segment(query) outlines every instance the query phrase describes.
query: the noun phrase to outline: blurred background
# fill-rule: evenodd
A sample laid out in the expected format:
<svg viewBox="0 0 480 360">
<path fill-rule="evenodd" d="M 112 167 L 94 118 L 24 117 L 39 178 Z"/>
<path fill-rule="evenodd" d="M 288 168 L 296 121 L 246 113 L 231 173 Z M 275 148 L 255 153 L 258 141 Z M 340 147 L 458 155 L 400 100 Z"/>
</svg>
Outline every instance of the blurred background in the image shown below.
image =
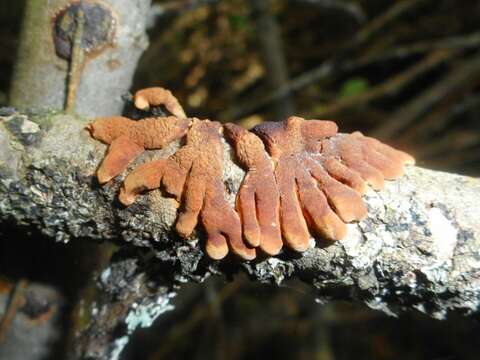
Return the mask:
<svg viewBox="0 0 480 360">
<path fill-rule="evenodd" d="M 480 175 L 480 1 L 476 0 L 271 0 L 173 0 L 155 1 L 150 17 L 150 45 L 140 61 L 132 90 L 155 85 L 170 88 L 190 114 L 198 117 L 239 123 L 248 128 L 265 121 L 281 120 L 292 113 L 308 118 L 335 119 L 342 131 L 360 130 L 415 155 L 420 166 L 474 176 Z M 138 331 L 121 359 L 258 359 L 262 358 L 335 360 L 346 359 L 479 359 L 480 327 L 476 321 L 453 317 L 446 321 L 431 320 L 416 312 L 396 319 L 363 307 L 342 303 L 316 304 L 314 295 L 299 282 L 286 283 L 281 288 L 255 285 L 242 276 L 227 284 L 217 279 L 208 280 L 207 285 L 188 285 L 176 298 L 176 310 L 165 315 L 151 329 Z M 15 56 L 24 2 L 1 0 L 0 5 L 0 106 L 8 105 L 8 92 Z M 44 281 L 53 278 L 58 287 L 68 288 L 61 276 L 47 266 L 39 272 L 34 268 L 35 254 L 14 264 L 8 260 L 15 250 L 0 241 L 0 276 L 10 279 L 26 277 Z M 37 243 L 40 251 L 62 254 L 63 248 L 40 239 Z M 29 239 L 19 238 L 16 247 L 21 248 Z M 0 281 L 0 293 L 9 288 Z"/>
</svg>

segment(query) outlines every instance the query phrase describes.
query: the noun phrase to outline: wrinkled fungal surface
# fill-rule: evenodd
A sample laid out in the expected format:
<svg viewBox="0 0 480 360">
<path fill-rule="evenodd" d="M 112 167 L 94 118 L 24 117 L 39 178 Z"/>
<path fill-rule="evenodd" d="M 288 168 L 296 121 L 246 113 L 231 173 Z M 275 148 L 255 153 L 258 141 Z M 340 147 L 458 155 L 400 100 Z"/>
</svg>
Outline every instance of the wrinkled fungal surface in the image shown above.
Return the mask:
<svg viewBox="0 0 480 360">
<path fill-rule="evenodd" d="M 206 252 L 213 259 L 222 259 L 231 251 L 246 261 L 254 259 L 258 250 L 269 255 L 277 255 L 284 245 L 295 251 L 302 252 L 308 249 L 312 237 L 330 241 L 344 238 L 347 230 L 346 223 L 363 220 L 368 212 L 362 198 L 368 184 L 375 190 L 382 190 L 385 179 L 392 180 L 402 176 L 405 164 L 414 164 L 413 157 L 358 132 L 350 134 L 338 133 L 337 125 L 333 121 L 309 120 L 293 116 L 282 122 L 266 122 L 248 131 L 236 125 L 186 117 L 184 110 L 170 91 L 158 87 L 141 90 L 134 95 L 135 106 L 143 110 L 162 104 L 173 116 L 150 118 L 137 121 L 122 117 L 98 118 L 87 127 L 93 137 L 109 145 L 108 152 L 97 171 L 98 182 L 105 184 L 123 172 L 131 162 L 147 149 L 162 149 L 173 141 L 186 137 L 186 142 L 171 156 L 142 164 L 127 175 L 120 188 L 119 199 L 126 206 L 131 205 L 141 193 L 159 188 L 178 201 L 179 207 L 175 228 L 180 237 L 189 238 L 199 222 L 207 235 Z M 237 194 L 235 208 L 228 202 L 223 177 L 223 136 L 232 144 L 238 163 L 246 172 Z"/>
</svg>

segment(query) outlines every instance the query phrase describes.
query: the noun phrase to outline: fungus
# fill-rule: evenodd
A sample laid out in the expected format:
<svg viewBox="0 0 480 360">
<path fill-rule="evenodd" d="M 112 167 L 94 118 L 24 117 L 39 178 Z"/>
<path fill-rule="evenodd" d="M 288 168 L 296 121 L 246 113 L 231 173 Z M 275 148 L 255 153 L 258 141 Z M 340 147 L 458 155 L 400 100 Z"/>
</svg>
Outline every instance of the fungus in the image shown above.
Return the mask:
<svg viewBox="0 0 480 360">
<path fill-rule="evenodd" d="M 172 116 L 164 118 L 147 118 L 142 120 L 136 121 L 123 117 L 118 116 L 116 117 L 108 117 L 98 118 L 92 123 L 87 126 L 87 129 L 95 139 L 99 140 L 109 145 L 107 153 L 105 157 L 97 171 L 97 177 L 100 184 L 104 184 L 124 171 L 130 163 L 146 149 L 160 149 L 175 140 L 182 137 L 186 134 L 190 120 L 183 118 L 179 118 Z"/>
<path fill-rule="evenodd" d="M 279 215 L 279 209 L 280 205 L 278 187 L 274 176 L 272 163 L 267 154 L 261 140 L 254 134 L 234 124 L 224 124 L 225 134 L 233 144 L 239 162 L 247 171 L 237 195 L 236 202 L 236 207 L 241 219 L 244 237 L 250 246 L 259 247 L 266 253 L 270 255 L 276 255 L 281 249 L 283 244 L 280 230 Z"/>
<path fill-rule="evenodd" d="M 384 179 L 393 180 L 403 175 L 404 164 L 414 164 L 415 161 L 413 157 L 401 151 L 395 149 L 373 138 L 364 136 L 361 132 L 355 132 L 351 134 L 341 134 L 331 139 L 322 141 L 322 153 L 328 157 L 333 157 L 339 159 L 351 170 L 357 173 L 376 190 L 383 190 L 384 183 Z"/>
<path fill-rule="evenodd" d="M 157 87 L 151 87 L 153 88 L 148 88 L 137 91 L 134 97 L 134 103 L 137 108 L 141 110 L 149 110 L 150 106 L 155 106 L 164 105 L 167 110 L 173 115 L 182 118 L 186 117 L 185 113 L 181 105 L 178 101 L 169 90 L 163 88 Z"/>
<path fill-rule="evenodd" d="M 93 137 L 109 145 L 108 151 L 97 172 L 98 181 L 103 184 L 122 172 L 132 160 L 146 149 L 159 149 L 174 140 L 186 136 L 186 144 L 170 157 L 140 165 L 126 177 L 120 189 L 119 199 L 126 206 L 132 204 L 140 193 L 160 188 L 178 200 L 180 207 L 175 229 L 185 239 L 190 236 L 200 221 L 207 234 L 206 251 L 212 259 L 221 259 L 231 251 L 247 261 L 256 257 L 256 247 L 269 255 L 278 255 L 284 243 L 295 251 L 307 250 L 312 233 L 328 240 L 340 240 L 346 235 L 346 223 L 363 219 L 368 212 L 361 196 L 365 193 L 367 182 L 376 190 L 382 189 L 385 179 L 395 179 L 402 175 L 405 164 L 413 164 L 414 160 L 411 156 L 358 132 L 347 134 L 338 133 L 335 122 L 322 120 L 308 120 L 293 116 L 282 122 L 262 124 L 249 131 L 233 124 L 222 124 L 209 120 L 187 119 L 182 107 L 170 91 L 160 88 L 149 88 L 137 92 L 134 98 L 135 106 L 145 110 L 152 106 L 164 105 L 174 116 L 144 119 L 135 121 L 122 117 L 99 118 L 87 127 Z M 222 130 L 234 148 L 237 159 L 246 172 L 237 194 L 235 209 L 230 206 L 226 199 L 222 165 L 223 159 Z"/>
<path fill-rule="evenodd" d="M 222 127 L 220 123 L 207 120 L 194 119 L 188 132 L 186 145 L 168 158 L 155 161 L 141 165 L 127 176 L 121 188 L 119 197 L 121 202 L 126 205 L 133 203 L 137 195 L 147 190 L 157 189 L 162 185 L 167 193 L 175 196 L 182 205 L 176 224 L 176 230 L 181 236 L 186 237 L 190 236 L 197 224 L 199 215 L 202 224 L 207 234 L 206 251 L 209 256 L 214 259 L 220 259 L 226 256 L 230 247 L 234 253 L 247 260 L 255 258 L 255 249 L 246 246 L 243 241 L 240 220 L 239 216 L 227 201 L 222 176 L 223 148 L 220 131 Z"/>
<path fill-rule="evenodd" d="M 280 220 L 283 236 L 287 245 L 294 250 L 303 251 L 307 249 L 310 237 L 309 230 L 327 240 L 340 240 L 346 235 L 346 222 L 362 220 L 366 215 L 367 210 L 360 196 L 365 190 L 365 180 L 375 189 L 381 189 L 384 178 L 392 179 L 402 175 L 404 163 L 414 161 L 410 156 L 387 146 L 374 139 L 368 138 L 359 133 L 349 134 L 337 134 L 337 126 L 333 121 L 307 120 L 294 116 L 281 123 L 265 123 L 254 128 L 253 132 L 262 138 L 274 163 L 276 180 L 279 188 L 280 198 Z"/>
</svg>

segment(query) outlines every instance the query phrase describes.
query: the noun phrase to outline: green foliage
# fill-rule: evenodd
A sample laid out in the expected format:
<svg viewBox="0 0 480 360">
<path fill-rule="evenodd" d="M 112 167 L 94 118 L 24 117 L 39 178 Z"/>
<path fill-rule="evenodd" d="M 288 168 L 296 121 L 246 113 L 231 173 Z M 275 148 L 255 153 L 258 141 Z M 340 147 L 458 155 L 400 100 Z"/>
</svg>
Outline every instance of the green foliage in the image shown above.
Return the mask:
<svg viewBox="0 0 480 360">
<path fill-rule="evenodd" d="M 364 92 L 369 89 L 369 84 L 367 79 L 362 77 L 352 77 L 354 78 L 350 78 L 343 83 L 341 88 L 339 92 L 339 96 L 342 98 L 359 95 L 360 94 Z"/>
<path fill-rule="evenodd" d="M 248 17 L 241 15 L 231 15 L 229 18 L 230 23 L 233 28 L 236 29 L 241 29 L 245 28 L 249 25 L 249 21 Z"/>
</svg>

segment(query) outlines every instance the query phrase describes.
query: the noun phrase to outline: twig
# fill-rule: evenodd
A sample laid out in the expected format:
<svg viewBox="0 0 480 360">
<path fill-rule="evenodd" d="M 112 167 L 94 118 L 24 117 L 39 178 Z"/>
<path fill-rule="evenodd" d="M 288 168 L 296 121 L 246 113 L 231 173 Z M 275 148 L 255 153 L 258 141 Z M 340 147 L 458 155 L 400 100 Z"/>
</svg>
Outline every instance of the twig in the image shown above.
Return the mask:
<svg viewBox="0 0 480 360">
<path fill-rule="evenodd" d="M 347 97 L 323 108 L 321 111 L 315 113 L 316 116 L 321 117 L 334 114 L 351 107 L 367 103 L 375 99 L 386 96 L 390 96 L 398 92 L 412 81 L 422 74 L 430 70 L 449 59 L 452 55 L 451 53 L 443 51 L 437 51 L 432 53 L 417 63 L 401 73 L 396 75 L 383 83 L 371 89 L 356 96 Z"/>
<path fill-rule="evenodd" d="M 323 8 L 339 10 L 350 16 L 354 19 L 359 23 L 363 23 L 366 19 L 366 15 L 364 11 L 360 5 L 356 3 L 351 2 L 347 2 L 336 0 L 290 0 L 291 3 L 302 3 L 317 6 Z"/>
<path fill-rule="evenodd" d="M 82 69 L 84 64 L 84 52 L 82 46 L 83 37 L 85 21 L 85 15 L 82 6 L 79 6 L 75 19 L 76 25 L 75 33 L 72 45 L 71 57 L 69 61 L 69 70 L 67 82 L 67 93 L 65 107 L 65 111 L 70 112 L 70 113 L 75 111 L 76 96 L 80 81 Z"/>
<path fill-rule="evenodd" d="M 279 28 L 274 16 L 270 12 L 270 0 L 250 0 L 254 18 L 261 57 L 265 68 L 266 74 L 267 90 L 270 92 L 286 86 L 288 82 L 288 71 Z M 294 107 L 293 100 L 287 92 L 285 95 L 277 99 L 273 102 L 274 118 L 279 121 L 294 113 Z"/>
<path fill-rule="evenodd" d="M 4 341 L 7 333 L 10 328 L 13 321 L 18 310 L 23 304 L 24 299 L 23 296 L 24 291 L 26 288 L 28 283 L 26 279 L 21 279 L 16 285 L 13 291 L 13 293 L 10 301 L 2 319 L 0 323 L 0 345 Z"/>
<path fill-rule="evenodd" d="M 469 48 L 474 48 L 480 46 L 480 32 L 476 32 L 465 36 L 460 36 L 448 37 L 440 40 L 420 42 L 394 48 L 380 53 L 362 57 L 356 61 L 351 63 L 347 67 L 348 70 L 371 64 L 372 63 L 394 59 L 403 58 L 435 50 L 459 50 Z"/>
<path fill-rule="evenodd" d="M 373 36 L 394 20 L 398 18 L 408 12 L 412 10 L 426 1 L 427 0 L 405 0 L 396 2 L 384 13 L 379 16 L 366 25 L 360 32 L 358 32 L 353 41 L 353 43 L 358 44 L 363 44 Z"/>
<path fill-rule="evenodd" d="M 189 333 L 210 314 L 211 311 L 215 311 L 222 303 L 237 292 L 241 287 L 244 282 L 240 278 L 236 281 L 226 284 L 211 303 L 205 306 L 205 304 L 197 305 L 185 321 L 177 324 L 175 326 L 164 338 L 159 349 L 154 352 L 150 357 L 151 360 L 159 360 L 166 357 L 173 349 L 179 339 L 185 338 L 188 333 Z"/>
<path fill-rule="evenodd" d="M 145 31 L 145 25 L 151 0 L 121 1 L 83 1 L 84 31 L 88 31 L 94 37 L 85 45 L 85 35 L 83 46 L 86 58 L 88 52 L 95 55 L 88 57 L 88 66 L 82 66 L 81 51 L 77 51 L 78 56 L 72 56 L 71 47 L 67 45 L 71 38 L 76 38 L 77 45 L 80 41 L 81 15 L 80 1 L 25 0 L 25 9 L 15 66 L 10 87 L 9 104 L 18 108 L 32 107 L 37 108 L 66 109 L 69 81 L 73 86 L 75 78 L 81 69 L 81 80 L 76 88 L 71 87 L 69 105 L 74 101 L 76 91 L 75 113 L 93 116 L 121 114 L 124 104 L 119 97 L 129 89 L 138 60 L 148 43 Z M 63 66 L 59 66 L 61 59 L 68 59 Z M 63 3 L 67 7 L 65 12 L 60 11 Z M 77 57 L 77 62 L 67 63 Z"/>
<path fill-rule="evenodd" d="M 402 107 L 382 124 L 372 131 L 372 135 L 384 139 L 388 139 L 398 135 L 398 133 L 406 128 L 435 104 L 449 94 L 457 91 L 473 81 L 478 82 L 477 77 L 480 73 L 480 54 L 465 61 L 459 65 L 446 76 L 422 94 L 414 99 L 408 104 Z"/>
<path fill-rule="evenodd" d="M 268 104 L 284 94 L 297 91 L 306 86 L 314 82 L 326 79 L 334 75 L 339 75 L 369 65 L 373 63 L 385 61 L 397 58 L 402 58 L 436 50 L 459 50 L 473 48 L 480 46 L 480 32 L 476 32 L 466 36 L 450 37 L 436 41 L 422 42 L 395 48 L 351 60 L 342 60 L 336 64 L 328 61 L 319 67 L 304 73 L 291 80 L 285 87 L 281 88 L 250 104 L 244 105 L 230 109 L 227 118 L 231 117 L 235 118 L 251 112 L 259 108 Z"/>
<path fill-rule="evenodd" d="M 201 281 L 214 274 L 230 275 L 241 270 L 248 273 L 251 280 L 260 283 L 280 284 L 286 279 L 302 279 L 319 301 L 340 300 L 353 300 L 390 314 L 398 314 L 416 309 L 432 317 L 443 319 L 452 313 L 478 317 L 480 307 L 480 269 L 478 265 L 480 254 L 480 180 L 413 167 L 406 168 L 406 175 L 394 182 L 386 182 L 384 190 L 378 193 L 369 190 L 364 198 L 369 210 L 368 217 L 358 223 L 350 223 L 347 238 L 324 247 L 313 247 L 301 254 L 292 255 L 287 250 L 273 258 L 259 258 L 253 262 L 236 262 L 232 256 L 224 261 L 208 261 L 200 246 L 205 239 L 200 232 L 188 242 L 178 241 L 173 232 L 177 205 L 156 191 L 139 198 L 134 206 L 122 208 L 111 205 L 117 194 L 119 183 L 104 187 L 92 186 L 92 176 L 105 151 L 104 146 L 91 140 L 85 133 L 86 118 L 48 114 L 48 127 L 42 127 L 34 134 L 43 140 L 31 146 L 23 144 L 21 136 L 10 133 L 4 125 L 13 118 L 0 118 L 0 154 L 5 161 L 0 184 L 0 225 L 4 222 L 35 227 L 47 236 L 65 241 L 71 238 L 111 241 L 126 245 L 99 278 L 106 296 L 84 308 L 91 321 L 80 337 L 85 340 L 78 343 L 78 353 L 101 359 L 112 359 L 112 352 L 119 354 L 136 328 L 150 326 L 157 317 L 169 310 L 173 287 L 181 281 Z M 225 160 L 225 181 L 231 181 L 233 190 L 238 188 L 242 179 L 227 150 Z M 17 113 L 14 118 L 18 129 L 34 129 L 28 117 Z M 143 263 L 141 255 L 147 247 L 155 256 Z M 36 121 L 44 125 L 44 118 L 35 117 Z M 195 313 L 195 319 L 206 316 Z"/>
<path fill-rule="evenodd" d="M 480 95 L 471 94 L 471 87 L 476 85 L 472 83 L 472 86 L 467 86 L 467 91 L 458 92 L 448 95 L 445 101 L 433 111 L 424 118 L 419 119 L 419 121 L 414 123 L 409 129 L 397 138 L 396 137 L 398 143 L 413 143 L 423 139 L 427 139 L 433 132 L 441 130 L 445 128 L 453 118 L 469 110 L 473 107 L 480 105 Z"/>
<path fill-rule="evenodd" d="M 342 48 L 331 58 L 327 60 L 317 67 L 298 76 L 288 83 L 267 95 L 244 104 L 234 105 L 222 113 L 219 117 L 230 119 L 237 119 L 242 116 L 248 115 L 256 110 L 282 98 L 293 92 L 297 91 L 308 85 L 325 78 L 339 70 L 342 66 L 343 60 L 356 49 L 368 41 L 371 37 L 396 18 L 404 14 L 408 11 L 414 8 L 426 0 L 413 0 L 409 1 L 402 1 L 395 4 L 384 13 L 380 15 L 365 26 L 352 41 L 348 43 Z M 349 68 L 350 64 L 344 67 Z"/>
</svg>

